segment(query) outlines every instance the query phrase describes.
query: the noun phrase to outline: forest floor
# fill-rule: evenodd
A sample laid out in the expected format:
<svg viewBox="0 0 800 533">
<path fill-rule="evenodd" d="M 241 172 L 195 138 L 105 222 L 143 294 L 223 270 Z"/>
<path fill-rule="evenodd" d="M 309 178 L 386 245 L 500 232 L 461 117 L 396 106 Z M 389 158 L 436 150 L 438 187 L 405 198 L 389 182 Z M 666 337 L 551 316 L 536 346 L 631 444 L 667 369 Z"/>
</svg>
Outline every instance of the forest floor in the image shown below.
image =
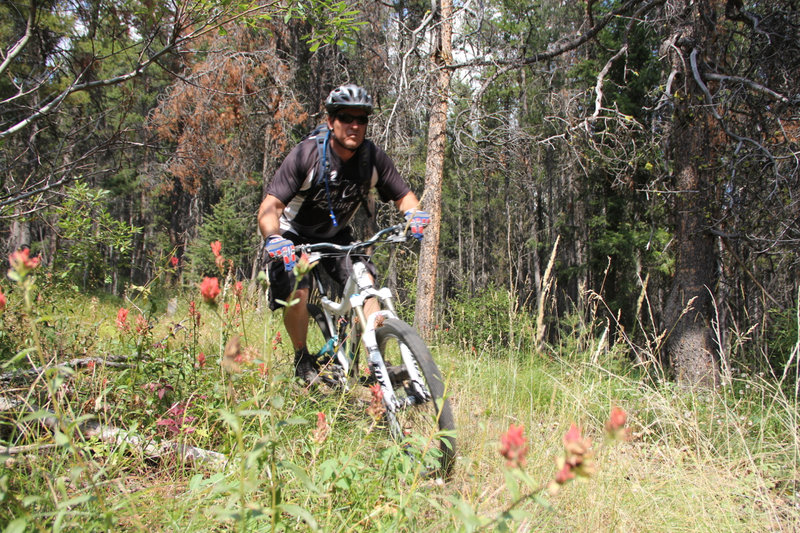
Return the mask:
<svg viewBox="0 0 800 533">
<path fill-rule="evenodd" d="M 456 418 L 457 459 L 449 479 L 422 476 L 420 467 L 368 412 L 370 396 L 364 389 L 348 394 L 322 390 L 310 393 L 293 380 L 290 351 L 278 315 L 265 310 L 255 297 L 229 292 L 218 307 L 189 303 L 195 295 L 157 302 L 64 296 L 31 306 L 9 294 L 0 345 L 6 354 L 2 399 L 0 495 L 0 520 L 5 531 L 47 530 L 210 531 L 464 531 L 489 530 L 538 531 L 793 531 L 800 530 L 798 404 L 773 377 L 734 368 L 732 381 L 714 390 L 686 391 L 631 364 L 627 347 L 617 345 L 597 350 L 597 340 L 578 333 L 543 352 L 485 342 L 481 346 L 442 330 L 429 346 L 442 371 Z M 581 430 L 581 444 L 588 444 L 585 474 L 560 485 L 553 482 L 565 456 L 564 438 L 573 423 Z M 512 426 L 524 428 L 524 460 L 511 464 L 500 453 L 501 441 Z M 627 412 L 627 432 L 624 439 L 609 439 L 603 427 L 615 407 Z M 242 343 L 236 365 L 228 365 L 224 344 L 236 332 Z M 16 372 L 43 365 L 52 370 L 26 377 Z M 55 362 L 75 364 L 54 372 Z"/>
</svg>

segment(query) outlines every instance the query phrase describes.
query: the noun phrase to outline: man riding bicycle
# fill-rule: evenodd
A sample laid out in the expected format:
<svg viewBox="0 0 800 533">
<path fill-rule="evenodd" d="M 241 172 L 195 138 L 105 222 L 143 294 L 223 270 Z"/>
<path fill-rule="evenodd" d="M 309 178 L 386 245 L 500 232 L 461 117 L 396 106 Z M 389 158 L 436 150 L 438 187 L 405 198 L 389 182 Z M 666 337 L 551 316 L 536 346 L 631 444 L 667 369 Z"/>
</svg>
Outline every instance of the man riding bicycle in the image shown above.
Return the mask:
<svg viewBox="0 0 800 533">
<path fill-rule="evenodd" d="M 384 202 L 393 202 L 408 221 L 412 235 L 420 239 L 431 217 L 425 212 L 417 210 L 419 200 L 399 174 L 393 162 L 383 150 L 365 138 L 366 128 L 373 109 L 372 97 L 362 88 L 348 83 L 335 89 L 326 98 L 327 125 L 299 143 L 286 157 L 270 183 L 258 214 L 259 229 L 266 240 L 265 248 L 271 260 L 282 259 L 282 265 L 275 262 L 269 267 L 270 293 L 270 309 L 275 310 L 292 297 L 298 301 L 284 310 L 284 323 L 295 350 L 295 375 L 310 384 L 316 380 L 319 369 L 315 358 L 307 352 L 306 343 L 309 318 L 307 307 L 310 284 L 308 276 L 300 280 L 293 297 L 291 293 L 296 281 L 293 271 L 296 261 L 294 245 L 325 241 L 348 245 L 353 239 L 352 229 L 349 225 L 361 205 L 365 203 L 371 189 L 375 188 Z M 323 259 L 320 264 L 335 281 L 343 285 L 352 267 L 350 257 Z M 378 310 L 378 303 L 372 298 L 365 303 L 366 315 Z M 360 259 L 374 280 L 376 274 L 375 266 L 367 259 Z"/>
</svg>

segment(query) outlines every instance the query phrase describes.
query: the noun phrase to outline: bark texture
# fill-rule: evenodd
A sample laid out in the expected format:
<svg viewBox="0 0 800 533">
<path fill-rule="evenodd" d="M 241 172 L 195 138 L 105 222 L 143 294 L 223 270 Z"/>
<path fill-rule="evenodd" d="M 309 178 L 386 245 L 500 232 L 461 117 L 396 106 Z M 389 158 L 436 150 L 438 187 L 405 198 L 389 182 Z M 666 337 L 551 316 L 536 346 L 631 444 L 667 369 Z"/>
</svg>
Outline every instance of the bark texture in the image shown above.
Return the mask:
<svg viewBox="0 0 800 533">
<path fill-rule="evenodd" d="M 703 102 L 703 91 L 691 66 L 691 58 L 702 52 L 714 35 L 713 9 L 708 3 L 689 0 L 673 0 L 669 5 L 676 22 L 676 32 L 671 36 L 669 50 L 673 71 L 678 73 L 681 85 L 675 93 L 673 124 L 670 141 L 676 192 L 675 206 L 677 255 L 675 273 L 665 309 L 665 321 L 669 334 L 665 344 L 667 360 L 679 383 L 691 386 L 713 386 L 719 380 L 718 357 L 711 322 L 713 307 L 712 295 L 717 283 L 717 250 L 709 223 L 713 216 L 715 178 L 712 161 L 719 126 L 708 110 L 697 104 Z"/>
<path fill-rule="evenodd" d="M 445 67 L 452 62 L 452 51 L 451 47 L 452 33 L 451 19 L 452 7 L 450 0 L 443 0 L 439 3 L 437 17 L 440 23 L 436 49 L 432 58 L 435 80 L 428 134 L 425 185 L 422 207 L 431 214 L 431 222 L 425 232 L 420 254 L 418 280 L 418 291 L 415 312 L 415 326 L 424 338 L 428 337 L 434 323 L 435 301 L 441 222 L 442 187 L 446 145 L 446 133 L 449 90 L 451 71 Z"/>
</svg>

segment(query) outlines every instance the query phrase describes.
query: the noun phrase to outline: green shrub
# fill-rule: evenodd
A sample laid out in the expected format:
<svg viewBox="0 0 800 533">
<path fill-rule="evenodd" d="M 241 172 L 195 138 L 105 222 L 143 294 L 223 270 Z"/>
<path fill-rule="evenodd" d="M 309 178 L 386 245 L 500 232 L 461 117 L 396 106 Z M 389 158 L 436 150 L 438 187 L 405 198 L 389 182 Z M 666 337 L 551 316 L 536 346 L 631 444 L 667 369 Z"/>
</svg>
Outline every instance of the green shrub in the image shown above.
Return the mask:
<svg viewBox="0 0 800 533">
<path fill-rule="evenodd" d="M 237 269 L 236 276 L 241 279 L 250 277 L 250 268 L 258 251 L 259 237 L 256 227 L 256 218 L 253 208 L 254 197 L 240 186 L 231 185 L 225 191 L 224 195 L 199 227 L 198 235 L 187 248 L 186 258 L 191 267 L 191 272 L 198 278 L 205 276 L 218 276 L 220 273 L 210 246 L 212 242 L 218 241 L 222 242 L 222 254 L 226 260 L 232 260 Z"/>
<path fill-rule="evenodd" d="M 113 218 L 106 209 L 105 204 L 109 191 L 101 189 L 93 189 L 83 183 L 78 182 L 65 190 L 66 199 L 62 205 L 56 209 L 56 224 L 59 234 L 59 246 L 54 258 L 52 267 L 57 280 L 85 290 L 112 284 L 111 273 L 125 270 L 124 266 L 129 259 L 134 235 L 141 232 L 141 228 L 133 226 Z"/>
<path fill-rule="evenodd" d="M 474 296 L 459 295 L 449 301 L 445 313 L 444 328 L 456 336 L 462 345 L 473 347 L 487 346 L 520 349 L 532 348 L 535 335 L 535 321 L 526 310 L 520 310 L 514 296 L 507 289 L 489 286 Z"/>
</svg>

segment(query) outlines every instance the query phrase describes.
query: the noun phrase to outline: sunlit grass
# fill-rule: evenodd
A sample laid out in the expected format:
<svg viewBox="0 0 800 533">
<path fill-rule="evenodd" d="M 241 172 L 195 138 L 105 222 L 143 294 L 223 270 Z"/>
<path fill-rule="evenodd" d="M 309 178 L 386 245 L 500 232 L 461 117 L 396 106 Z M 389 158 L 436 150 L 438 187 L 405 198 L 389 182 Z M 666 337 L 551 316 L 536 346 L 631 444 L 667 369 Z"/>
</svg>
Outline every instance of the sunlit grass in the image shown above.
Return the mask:
<svg viewBox="0 0 800 533">
<path fill-rule="evenodd" d="M 128 368 L 105 367 L 79 368 L 63 400 L 72 417 L 92 416 L 105 425 L 125 427 L 153 443 L 166 439 L 225 455 L 224 465 L 184 462 L 174 457 L 152 457 L 135 448 L 71 434 L 68 446 L 40 428 L 26 436 L 8 429 L 23 420 L 4 418 L 4 446 L 33 446 L 32 452 L 11 455 L 0 473 L 1 520 L 41 530 L 103 530 L 108 517 L 117 529 L 140 531 L 192 530 L 447 531 L 472 529 L 464 513 L 473 512 L 478 523 L 487 523 L 506 511 L 516 498 L 498 442 L 511 424 L 524 426 L 529 448 L 523 469 L 530 482 L 520 482 L 519 493 L 532 495 L 515 509 L 523 512 L 509 517 L 508 528 L 521 531 L 790 531 L 800 528 L 797 493 L 798 467 L 797 404 L 765 376 L 737 374 L 733 382 L 715 391 L 687 391 L 657 380 L 631 365 L 624 350 L 613 347 L 598 356 L 592 339 L 575 339 L 545 353 L 519 350 L 512 353 L 490 344 L 468 351 L 460 340 L 445 333 L 429 344 L 444 376 L 457 423 L 457 462 L 448 480 L 428 479 L 367 412 L 368 394 L 309 393 L 292 381 L 291 355 L 287 342 L 275 342 L 281 320 L 251 294 L 237 320 L 205 305 L 198 306 L 202 316 L 196 338 L 187 319 L 190 291 L 169 314 L 163 303 L 150 312 L 148 359 Z M 55 307 L 63 337 L 46 341 L 64 351 L 58 360 L 87 355 L 100 357 L 136 353 L 137 337 L 121 335 L 115 324 L 117 308 L 131 305 L 123 300 L 71 297 Z M 593 442 L 597 471 L 592 477 L 569 482 L 555 495 L 537 491 L 554 478 L 565 432 L 574 421 Z M 192 431 L 172 437 L 157 422 L 174 401 L 194 400 Z M 225 331 L 240 333 L 253 358 L 229 375 L 219 367 Z M 614 405 L 627 411 L 631 436 L 627 442 L 607 442 L 602 428 Z M 142 389 L 142 384 L 160 379 L 174 387 L 162 401 Z M 322 443 L 312 438 L 318 412 L 325 413 L 331 431 Z M 201 351 L 208 357 L 201 368 L 195 356 Z"/>
</svg>

